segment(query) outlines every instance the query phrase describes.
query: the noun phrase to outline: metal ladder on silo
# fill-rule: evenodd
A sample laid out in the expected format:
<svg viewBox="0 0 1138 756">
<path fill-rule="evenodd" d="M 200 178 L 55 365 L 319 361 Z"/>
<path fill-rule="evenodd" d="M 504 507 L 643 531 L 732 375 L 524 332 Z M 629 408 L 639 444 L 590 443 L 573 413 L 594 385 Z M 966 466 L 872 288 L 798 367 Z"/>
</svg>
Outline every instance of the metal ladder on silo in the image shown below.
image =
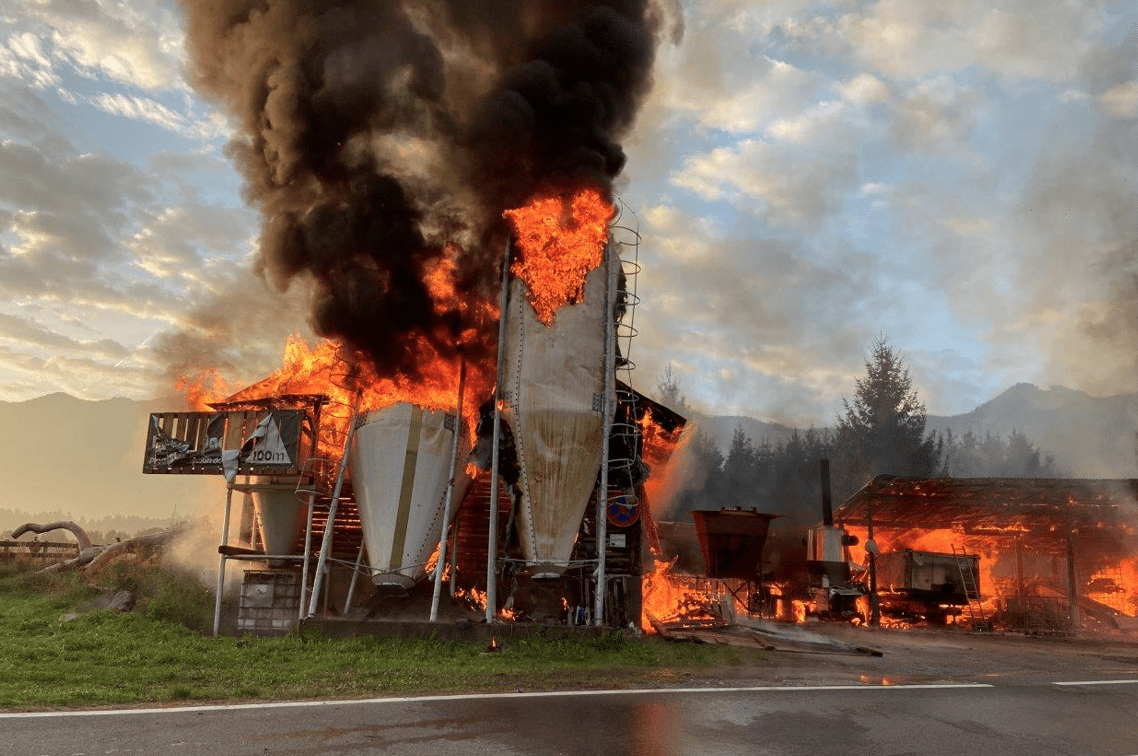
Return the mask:
<svg viewBox="0 0 1138 756">
<path fill-rule="evenodd" d="M 618 295 L 615 302 L 607 297 L 606 333 L 611 333 L 612 342 L 606 334 L 606 363 L 605 392 L 594 397 L 594 408 L 605 416 L 601 475 L 596 500 L 596 579 L 593 621 L 603 625 L 608 595 L 608 579 L 606 568 L 608 543 L 607 526 L 611 506 L 618 517 L 639 511 L 635 490 L 640 430 L 635 405 L 635 393 L 631 386 L 631 373 L 635 366 L 630 357 L 631 340 L 637 334 L 634 324 L 635 307 L 639 300 L 636 291 L 640 237 L 638 230 L 621 222 L 625 205 L 618 200 L 618 215 L 610 223 L 609 253 L 616 262 L 616 270 L 610 273 L 609 292 Z M 615 496 L 609 474 L 618 470 L 629 483 L 623 490 L 617 489 Z M 611 459 L 612 440 L 621 436 L 627 455 Z M 616 251 L 616 245 L 630 250 L 629 260 Z M 613 391 L 613 406 L 608 406 L 610 385 Z M 624 413 L 617 413 L 622 404 L 628 408 Z"/>
<path fill-rule="evenodd" d="M 964 589 L 973 630 L 989 630 L 989 625 L 984 613 L 977 581 L 977 577 L 973 571 L 966 552 L 962 546 L 959 551 L 954 543 L 951 547 L 961 579 L 961 584 Z"/>
<path fill-rule="evenodd" d="M 635 404 L 636 395 L 632 388 L 632 375 L 635 365 L 631 358 L 632 339 L 639 333 L 634 324 L 635 309 L 640 300 L 637 294 L 637 280 L 640 269 L 638 258 L 641 237 L 637 229 L 625 224 L 622 220 L 626 206 L 618 200 L 620 213 L 612 222 L 613 242 L 629 251 L 628 257 L 618 255 L 620 276 L 617 284 L 622 313 L 615 321 L 616 344 L 620 358 L 616 361 L 615 370 L 617 376 L 616 403 L 628 405 L 628 412 L 625 418 L 614 420 L 611 436 L 625 436 L 625 448 L 634 450 L 638 448 L 636 441 L 640 433 Z M 610 502 L 617 501 L 627 508 L 636 508 L 639 504 L 634 488 L 616 495 L 615 500 L 608 491 L 604 492 L 605 502 L 597 516 L 607 516 Z M 637 459 L 634 452 L 629 458 L 609 459 L 610 468 L 623 467 L 625 478 L 635 480 Z"/>
</svg>

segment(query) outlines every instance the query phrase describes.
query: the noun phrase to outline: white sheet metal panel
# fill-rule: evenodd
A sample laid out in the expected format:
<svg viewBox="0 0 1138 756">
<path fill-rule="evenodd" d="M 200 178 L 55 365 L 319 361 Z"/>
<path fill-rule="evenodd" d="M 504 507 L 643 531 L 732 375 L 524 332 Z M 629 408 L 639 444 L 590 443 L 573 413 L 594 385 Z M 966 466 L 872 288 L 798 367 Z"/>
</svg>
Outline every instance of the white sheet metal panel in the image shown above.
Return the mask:
<svg viewBox="0 0 1138 756">
<path fill-rule="evenodd" d="M 266 555 L 281 556 L 299 555 L 302 550 L 297 548 L 307 523 L 307 505 L 297 498 L 294 489 L 261 489 L 253 491 L 254 506 L 258 516 L 260 534 Z M 281 560 L 270 560 L 270 566 L 278 567 L 297 563 Z"/>
<path fill-rule="evenodd" d="M 447 428 L 447 414 L 441 411 L 429 411 L 408 403 L 400 403 L 366 414 L 358 428 L 349 459 L 349 470 L 353 483 L 374 585 L 409 588 L 426 574 L 427 561 L 438 544 L 443 528 L 443 510 L 449 477 L 453 431 Z M 455 483 L 454 502 L 460 501 L 469 480 L 461 471 Z M 460 439 L 459 460 L 463 459 L 469 449 L 468 436 L 462 432 Z"/>
<path fill-rule="evenodd" d="M 549 328 L 540 322 L 525 299 L 525 283 L 513 281 L 507 327 L 505 388 L 509 391 L 503 416 L 513 433 L 518 456 L 522 497 L 516 519 L 521 546 L 531 574 L 539 578 L 560 576 L 571 557 L 573 546 L 598 475 L 602 456 L 603 417 L 593 400 L 604 393 L 605 268 L 601 266 L 589 273 L 581 303 L 561 306 Z"/>
</svg>

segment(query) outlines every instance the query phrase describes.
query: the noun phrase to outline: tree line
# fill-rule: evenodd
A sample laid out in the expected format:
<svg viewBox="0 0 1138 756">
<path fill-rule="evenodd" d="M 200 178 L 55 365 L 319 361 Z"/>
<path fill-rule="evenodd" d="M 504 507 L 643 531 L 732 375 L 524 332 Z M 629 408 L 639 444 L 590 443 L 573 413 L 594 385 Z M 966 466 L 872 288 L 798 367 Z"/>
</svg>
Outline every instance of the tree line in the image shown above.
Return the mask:
<svg viewBox="0 0 1138 756">
<path fill-rule="evenodd" d="M 706 432 L 697 431 L 688 448 L 688 464 L 707 473 L 693 477 L 679 494 L 676 513 L 723 506 L 756 508 L 792 517 L 790 524 L 807 524 L 820 519 L 821 483 L 819 460 L 829 458 L 835 507 L 879 474 L 919 477 L 1060 477 L 1054 458 L 1043 453 L 1018 430 L 1005 439 L 990 433 L 981 438 L 970 432 L 958 437 L 950 432 L 926 432 L 926 412 L 899 352 L 882 335 L 873 342 L 864 377 L 856 380 L 853 398 L 843 398 L 843 409 L 832 429 L 794 431 L 789 438 L 774 445 L 765 440 L 756 443 L 738 426 L 725 452 Z M 668 366 L 656 388 L 664 403 L 682 410 L 687 407 L 674 371 Z"/>
</svg>

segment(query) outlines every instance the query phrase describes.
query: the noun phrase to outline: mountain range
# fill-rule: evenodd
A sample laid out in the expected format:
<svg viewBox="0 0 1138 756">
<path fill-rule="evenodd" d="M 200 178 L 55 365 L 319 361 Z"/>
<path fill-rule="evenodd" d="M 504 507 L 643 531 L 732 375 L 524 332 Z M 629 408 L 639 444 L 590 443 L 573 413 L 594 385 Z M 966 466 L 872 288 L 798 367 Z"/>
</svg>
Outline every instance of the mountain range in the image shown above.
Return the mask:
<svg viewBox="0 0 1138 756">
<path fill-rule="evenodd" d="M 70 513 L 73 517 L 96 518 L 119 515 L 167 518 L 171 516 L 194 517 L 220 511 L 224 504 L 224 482 L 219 476 L 143 475 L 142 470 L 148 419 L 150 412 L 184 409 L 184 400 L 157 400 L 144 402 L 120 398 L 88 402 L 60 392 L 21 402 L 0 402 L 0 447 L 7 450 L 0 465 L 0 508 L 28 512 Z"/>
<path fill-rule="evenodd" d="M 92 518 L 119 515 L 156 517 L 216 515 L 224 503 L 224 483 L 219 476 L 145 475 L 141 472 L 148 414 L 154 412 L 180 409 L 180 400 L 137 401 L 125 399 L 87 401 L 57 393 L 22 402 L 0 402 L 0 443 L 7 451 L 0 466 L 0 508 L 36 512 L 69 512 L 76 517 Z M 1138 430 L 1138 393 L 1101 398 L 1062 387 L 1041 388 L 1021 382 L 968 413 L 954 416 L 928 416 L 927 429 L 1008 437 L 1014 430 L 1022 433 L 1071 477 L 1123 478 L 1137 476 L 1135 435 Z M 727 449 L 738 426 L 756 443 L 766 441 L 775 445 L 789 437 L 795 429 L 746 416 L 695 417 L 696 425 L 710 434 L 721 448 Z"/>
</svg>

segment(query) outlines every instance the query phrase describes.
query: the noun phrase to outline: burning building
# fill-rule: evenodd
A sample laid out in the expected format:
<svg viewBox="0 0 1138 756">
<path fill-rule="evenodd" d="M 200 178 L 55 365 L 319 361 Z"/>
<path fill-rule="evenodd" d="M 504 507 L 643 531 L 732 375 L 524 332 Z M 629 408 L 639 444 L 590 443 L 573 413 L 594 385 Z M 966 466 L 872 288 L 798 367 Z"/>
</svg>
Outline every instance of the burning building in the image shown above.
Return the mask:
<svg viewBox="0 0 1138 756">
<path fill-rule="evenodd" d="M 639 568 L 632 531 L 643 508 L 644 425 L 668 413 L 649 410 L 629 380 L 637 233 L 614 218 L 613 182 L 626 162 L 620 143 L 650 86 L 656 44 L 667 32 L 669 10 L 652 0 L 583 2 L 491 0 L 485 3 L 361 0 L 309 3 L 185 2 L 190 78 L 201 93 L 228 111 L 236 130 L 228 149 L 245 177 L 244 194 L 263 214 L 255 271 L 276 288 L 303 287 L 310 297 L 309 326 L 327 341 L 314 351 L 296 341 L 279 372 L 242 390 L 199 397 L 198 414 L 159 413 L 151 430 L 147 472 L 224 472 L 232 493 L 249 494 L 249 512 L 236 531 L 255 535 L 235 546 L 225 527 L 219 583 L 230 558 L 265 564 L 264 586 L 249 587 L 249 605 L 286 596 L 296 617 L 353 604 L 359 575 L 384 593 L 414 592 L 433 573 L 437 598 L 443 575 L 485 604 L 488 620 L 501 609 L 542 615 L 576 606 L 594 622 L 613 621 L 605 603 L 610 593 L 635 614 L 635 590 L 619 581 Z M 173 371 L 192 373 L 202 367 L 200 356 L 225 354 L 215 312 L 163 345 Z M 542 581 L 576 586 L 551 607 Z M 336 570 L 353 574 L 346 589 L 334 578 Z M 287 421 L 296 435 L 273 431 Z"/>
<path fill-rule="evenodd" d="M 1132 629 L 1138 609 L 1138 480 L 909 478 L 878 476 L 834 511 L 834 521 L 861 539 L 852 556 L 870 568 L 866 579 L 874 578 L 885 616 L 904 621 L 915 619 L 914 605 L 918 597 L 934 616 L 968 611 L 997 626 L 1037 632 Z"/>
<path fill-rule="evenodd" d="M 471 390 L 462 367 L 452 393 L 382 380 L 329 343 L 314 352 L 295 342 L 282 371 L 196 412 L 156 413 L 151 419 L 144 472 L 224 475 L 228 483 L 218 580 L 219 597 L 229 560 L 252 562 L 243 586 L 241 630 L 279 629 L 332 608 L 344 615 L 358 602 L 360 577 L 383 597 L 411 597 L 433 582 L 432 620 L 437 617 L 441 585 L 448 582 L 452 595 L 475 597 L 489 620 L 504 614 L 516 619 L 621 625 L 639 621 L 642 551 L 648 547 L 645 483 L 653 465 L 665 462 L 683 426 L 683 419 L 630 388 L 631 315 L 635 305 L 635 258 L 623 262 L 608 236 L 609 216 L 600 214 L 589 239 L 553 239 L 560 224 L 538 224 L 539 235 L 518 238 L 529 269 L 514 263 L 503 277 L 498 382 L 474 422 L 463 416 L 464 398 Z M 564 243 L 581 245 L 592 259 L 576 260 L 577 278 L 560 270 L 552 284 L 525 245 L 542 252 Z M 229 526 L 234 492 L 249 495 L 250 507 L 235 543 Z M 558 260 L 572 259 L 570 250 L 559 250 Z"/>
</svg>

